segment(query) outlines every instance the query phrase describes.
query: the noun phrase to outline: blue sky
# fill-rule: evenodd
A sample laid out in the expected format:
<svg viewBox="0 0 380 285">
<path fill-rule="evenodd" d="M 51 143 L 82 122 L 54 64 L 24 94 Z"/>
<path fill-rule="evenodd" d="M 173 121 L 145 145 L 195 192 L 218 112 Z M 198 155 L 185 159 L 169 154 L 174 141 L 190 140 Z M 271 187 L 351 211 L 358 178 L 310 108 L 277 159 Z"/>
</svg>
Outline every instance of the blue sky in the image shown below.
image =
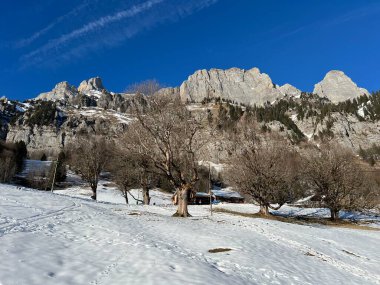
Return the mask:
<svg viewBox="0 0 380 285">
<path fill-rule="evenodd" d="M 361 86 L 371 91 L 380 89 L 380 1 L 335 0 L 327 1 L 314 0 L 304 1 L 269 0 L 263 1 L 247 0 L 53 0 L 16 0 L 3 2 L 0 14 L 0 96 L 23 100 L 52 89 L 57 82 L 66 81 L 77 86 L 84 79 L 96 76 L 102 77 L 106 89 L 118 92 L 124 90 L 133 83 L 153 78 L 169 86 L 177 86 L 197 69 L 238 67 L 247 69 L 255 67 L 268 74 L 276 84 L 290 83 L 305 91 L 312 91 L 314 84 L 321 80 L 328 71 L 334 69 L 342 70 Z"/>
</svg>

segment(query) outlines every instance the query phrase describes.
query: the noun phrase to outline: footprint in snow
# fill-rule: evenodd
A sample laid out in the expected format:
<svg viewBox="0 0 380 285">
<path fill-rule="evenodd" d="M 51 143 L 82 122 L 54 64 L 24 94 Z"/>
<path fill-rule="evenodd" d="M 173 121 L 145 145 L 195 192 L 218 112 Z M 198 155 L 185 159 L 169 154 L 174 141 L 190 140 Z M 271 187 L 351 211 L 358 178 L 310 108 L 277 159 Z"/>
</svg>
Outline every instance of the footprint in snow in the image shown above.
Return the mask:
<svg viewBox="0 0 380 285">
<path fill-rule="evenodd" d="M 182 272 L 182 268 L 180 266 L 176 265 L 170 265 L 169 267 L 172 271 L 177 272 Z"/>
<path fill-rule="evenodd" d="M 55 273 L 53 272 L 49 272 L 47 275 L 50 277 L 55 277 Z"/>
</svg>

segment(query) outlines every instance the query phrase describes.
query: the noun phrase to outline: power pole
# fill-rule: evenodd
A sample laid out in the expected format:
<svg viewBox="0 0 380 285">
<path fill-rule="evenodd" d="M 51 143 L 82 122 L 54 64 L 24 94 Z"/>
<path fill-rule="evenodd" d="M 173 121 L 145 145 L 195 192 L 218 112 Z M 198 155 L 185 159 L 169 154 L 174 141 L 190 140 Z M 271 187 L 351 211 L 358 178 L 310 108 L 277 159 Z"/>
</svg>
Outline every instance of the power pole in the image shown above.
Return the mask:
<svg viewBox="0 0 380 285">
<path fill-rule="evenodd" d="M 55 163 L 55 167 L 53 179 L 51 187 L 51 191 L 53 194 L 54 187 L 56 176 L 57 169 L 58 163 L 58 158 L 57 161 Z"/>
<path fill-rule="evenodd" d="M 211 217 L 213 215 L 212 202 L 212 192 L 211 177 L 211 162 L 209 162 L 209 187 L 210 203 L 210 213 Z"/>
</svg>

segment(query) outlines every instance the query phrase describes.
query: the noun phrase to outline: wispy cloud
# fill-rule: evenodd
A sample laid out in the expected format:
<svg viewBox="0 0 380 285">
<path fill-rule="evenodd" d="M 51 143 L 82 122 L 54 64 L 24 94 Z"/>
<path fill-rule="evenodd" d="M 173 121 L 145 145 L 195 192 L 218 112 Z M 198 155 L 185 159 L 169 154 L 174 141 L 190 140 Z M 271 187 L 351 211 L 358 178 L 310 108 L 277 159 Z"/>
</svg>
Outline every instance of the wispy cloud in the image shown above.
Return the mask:
<svg viewBox="0 0 380 285">
<path fill-rule="evenodd" d="M 100 49 L 106 47 L 111 47 L 123 41 L 132 37 L 145 29 L 151 28 L 156 25 L 170 19 L 174 21 L 192 14 L 215 3 L 219 0 L 195 0 L 191 1 L 183 0 L 149 0 L 144 2 L 108 15 L 102 16 L 98 19 L 84 24 L 76 29 L 57 38 L 53 38 L 43 45 L 21 57 L 21 62 L 24 67 L 37 64 L 48 61 L 69 60 L 77 56 L 82 56 L 84 51 Z M 105 31 L 100 35 L 99 32 L 103 30 Z M 90 37 L 94 41 L 89 41 Z"/>
<path fill-rule="evenodd" d="M 305 31 L 312 29 L 326 29 L 330 27 L 340 25 L 352 21 L 358 20 L 371 15 L 379 13 L 380 7 L 379 2 L 374 4 L 359 8 L 341 15 L 333 18 L 321 19 L 303 26 L 301 26 L 292 30 L 282 34 L 282 35 L 278 36 L 276 40 L 279 40 L 290 37 Z"/>
<path fill-rule="evenodd" d="M 323 22 L 324 26 L 327 27 L 334 25 L 337 25 L 356 20 L 361 19 L 365 17 L 367 17 L 371 15 L 378 14 L 380 7 L 379 2 L 376 3 L 372 4 L 371 4 L 361 8 L 351 11 L 333 19 L 330 19 Z"/>
<path fill-rule="evenodd" d="M 26 38 L 21 39 L 16 42 L 15 45 L 16 48 L 22 48 L 28 46 L 49 32 L 62 22 L 67 19 L 76 15 L 84 9 L 91 3 L 87 0 L 64 15 L 61 16 L 56 19 L 45 27 Z"/>
<path fill-rule="evenodd" d="M 93 21 L 69 33 L 65 34 L 58 38 L 52 40 L 46 44 L 39 48 L 23 56 L 23 59 L 29 59 L 39 54 L 49 51 L 49 50 L 58 48 L 63 45 L 77 38 L 79 38 L 97 29 L 102 28 L 112 23 L 120 21 L 124 19 L 132 17 L 147 10 L 160 3 L 165 0 L 150 0 L 138 5 L 134 6 L 126 10 L 120 11 L 115 14 L 105 16 L 95 21 Z"/>
</svg>

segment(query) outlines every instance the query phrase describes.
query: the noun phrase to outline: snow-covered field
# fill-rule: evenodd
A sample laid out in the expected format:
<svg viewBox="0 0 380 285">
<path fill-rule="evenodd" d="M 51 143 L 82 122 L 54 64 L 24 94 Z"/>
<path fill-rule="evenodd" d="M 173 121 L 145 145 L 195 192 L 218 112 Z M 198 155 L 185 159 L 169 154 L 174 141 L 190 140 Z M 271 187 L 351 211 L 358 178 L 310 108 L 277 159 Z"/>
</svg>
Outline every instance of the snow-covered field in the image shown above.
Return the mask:
<svg viewBox="0 0 380 285">
<path fill-rule="evenodd" d="M 65 195 L 46 192 L 40 192 L 8 185 L 0 184 L 0 285 L 14 284 L 37 285 L 46 284 L 235 284 L 380 284 L 380 231 L 374 231 L 331 227 L 316 224 L 302 225 L 219 213 L 209 216 L 209 206 L 189 206 L 194 217 L 187 219 L 173 218 L 174 207 L 163 203 L 159 206 L 124 205 L 120 203 L 90 201 L 84 193 L 71 197 L 66 195 L 76 195 L 73 188 Z M 224 204 L 215 207 L 252 213 L 258 210 L 255 206 Z M 210 253 L 210 249 L 227 248 L 232 250 L 226 252 Z M 109 197 L 117 194 L 107 195 L 101 185 L 99 196 Z M 296 211 L 295 207 L 285 207 L 282 212 Z M 162 196 L 160 201 L 165 201 L 166 196 Z M 315 210 L 308 209 L 306 214 Z"/>
</svg>

